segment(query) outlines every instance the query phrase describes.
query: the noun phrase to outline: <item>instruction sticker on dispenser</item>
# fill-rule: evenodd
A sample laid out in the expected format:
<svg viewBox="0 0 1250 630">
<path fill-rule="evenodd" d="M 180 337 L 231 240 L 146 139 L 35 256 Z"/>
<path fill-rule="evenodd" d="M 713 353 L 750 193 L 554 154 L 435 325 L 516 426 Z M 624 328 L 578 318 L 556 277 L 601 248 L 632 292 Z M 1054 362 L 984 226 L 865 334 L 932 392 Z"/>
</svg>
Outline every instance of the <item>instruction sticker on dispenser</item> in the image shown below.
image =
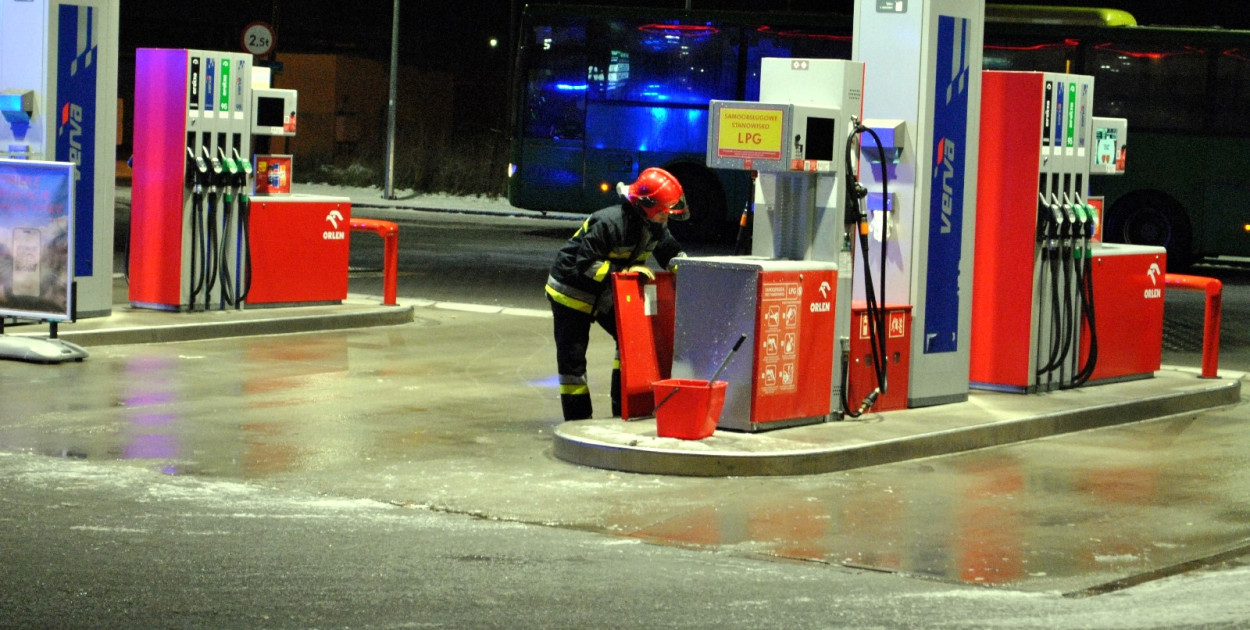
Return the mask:
<svg viewBox="0 0 1250 630">
<path fill-rule="evenodd" d="M 780 110 L 764 109 L 745 109 L 724 107 L 719 110 L 719 129 L 717 151 L 717 158 L 748 158 L 770 160 L 780 160 L 782 155 L 782 140 L 784 123 L 783 114 Z"/>
<path fill-rule="evenodd" d="M 213 118 L 215 114 L 215 92 L 214 88 L 216 76 L 216 68 L 213 58 L 210 57 L 206 59 L 206 65 L 204 69 L 204 106 L 203 111 L 206 118 Z"/>
<path fill-rule="evenodd" d="M 762 284 L 760 303 L 761 320 L 759 326 L 762 347 L 760 353 L 761 371 L 759 375 L 760 393 L 766 395 L 789 394 L 796 392 L 798 388 L 799 338 L 802 297 L 802 285 L 796 282 L 776 282 Z"/>
<path fill-rule="evenodd" d="M 227 113 L 230 109 L 230 98 L 232 82 L 231 81 L 231 61 L 227 58 L 222 58 L 220 68 L 221 74 L 219 94 L 219 111 Z"/>
<path fill-rule="evenodd" d="M 1046 81 L 1044 90 L 1042 144 L 1044 148 L 1049 148 L 1051 144 L 1052 112 L 1053 102 L 1053 91 L 1054 85 L 1053 81 Z"/>
<path fill-rule="evenodd" d="M 190 60 L 190 73 L 188 89 L 188 111 L 193 112 L 198 115 L 200 107 L 200 92 L 199 94 L 201 71 L 201 58 L 197 56 L 192 56 Z"/>
<path fill-rule="evenodd" d="M 289 194 L 291 189 L 292 155 L 256 155 L 254 169 L 255 174 L 254 195 L 268 195 Z"/>
<path fill-rule="evenodd" d="M 244 119 L 244 88 L 245 62 L 242 58 L 237 61 L 236 71 L 234 74 L 234 119 L 239 120 Z"/>
<path fill-rule="evenodd" d="M 1068 83 L 1068 108 L 1066 114 L 1066 154 L 1070 156 L 1074 153 L 1076 131 L 1077 109 L 1076 97 L 1077 93 L 1077 86 L 1075 82 Z"/>
</svg>

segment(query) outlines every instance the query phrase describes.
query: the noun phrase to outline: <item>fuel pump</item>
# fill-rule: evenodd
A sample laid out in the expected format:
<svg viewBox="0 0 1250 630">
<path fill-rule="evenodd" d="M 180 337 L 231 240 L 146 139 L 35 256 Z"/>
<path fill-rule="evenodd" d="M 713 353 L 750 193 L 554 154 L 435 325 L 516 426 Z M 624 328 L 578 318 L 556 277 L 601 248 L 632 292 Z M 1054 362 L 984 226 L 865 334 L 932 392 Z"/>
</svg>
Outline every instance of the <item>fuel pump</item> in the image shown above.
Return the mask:
<svg viewBox="0 0 1250 630">
<path fill-rule="evenodd" d="M 1041 392 L 1080 386 L 1095 376 L 1102 354 L 1095 312 L 1103 306 L 1094 293 L 1096 212 L 1085 200 L 1094 144 L 1092 108 L 1094 86 L 1092 77 L 1052 73 L 985 71 L 981 170 L 975 286 L 972 380 L 976 387 L 1022 392 Z"/>
<path fill-rule="evenodd" d="M 761 101 L 712 101 L 709 106 L 708 166 L 757 172 L 751 256 L 684 258 L 678 268 L 681 289 L 677 292 L 673 377 L 706 378 L 736 340 L 744 335 L 749 339 L 721 377 L 729 383 L 718 428 L 757 431 L 827 421 L 841 414 L 841 369 L 838 340 L 849 330 L 851 243 L 853 232 L 844 219 L 848 175 L 841 153 L 861 108 L 863 64 L 841 60 L 764 58 L 761 63 Z"/>
<path fill-rule="evenodd" d="M 241 192 L 249 187 L 252 126 L 251 56 L 246 54 L 184 49 L 139 49 L 136 53 L 136 90 L 130 250 L 129 296 L 132 306 L 165 310 L 219 309 L 239 306 L 240 262 L 246 261 L 242 221 L 246 214 L 240 209 Z"/>
</svg>

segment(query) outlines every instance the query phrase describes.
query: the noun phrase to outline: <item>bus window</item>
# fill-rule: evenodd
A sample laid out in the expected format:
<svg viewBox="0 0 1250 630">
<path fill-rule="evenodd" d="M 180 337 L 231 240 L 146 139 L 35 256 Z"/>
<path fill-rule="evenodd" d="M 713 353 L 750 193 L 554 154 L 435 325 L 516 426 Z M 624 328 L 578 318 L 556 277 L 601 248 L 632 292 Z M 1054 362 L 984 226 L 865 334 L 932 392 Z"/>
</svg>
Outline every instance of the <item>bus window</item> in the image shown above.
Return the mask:
<svg viewBox="0 0 1250 630">
<path fill-rule="evenodd" d="M 527 78 L 523 125 L 525 137 L 555 139 L 579 139 L 584 135 L 587 82 L 585 43 L 585 26 L 579 19 L 571 23 L 558 25 L 544 24 L 534 28 L 527 46 L 530 62 Z"/>
<path fill-rule="evenodd" d="M 1213 109 L 1212 131 L 1218 134 L 1250 134 L 1250 117 L 1245 114 L 1250 111 L 1250 50 L 1232 48 L 1221 52 L 1216 61 L 1216 74 L 1211 101 Z"/>
<path fill-rule="evenodd" d="M 852 41 L 850 35 L 837 35 L 812 29 L 775 25 L 768 25 L 746 30 L 744 35 L 747 45 L 747 71 L 744 100 L 759 100 L 761 60 L 766 57 L 851 59 Z"/>
<path fill-rule="evenodd" d="M 1119 42 L 1108 42 L 1092 46 L 1089 52 L 1097 99 L 1095 115 L 1127 118 L 1133 128 L 1145 130 L 1195 131 L 1204 128 L 1207 90 L 1207 57 L 1203 50 L 1181 45 L 1155 44 L 1146 46 Z"/>
<path fill-rule="evenodd" d="M 662 161 L 661 157 L 649 158 L 644 154 L 702 153 L 705 149 L 707 128 L 706 106 L 709 99 L 733 99 L 737 62 L 732 31 L 725 31 L 711 23 L 684 24 L 613 19 L 598 21 L 594 28 L 603 31 L 591 37 L 588 72 L 587 109 L 585 127 L 587 149 L 624 150 L 637 155 L 640 162 Z"/>
<path fill-rule="evenodd" d="M 589 100 L 630 103 L 652 103 L 705 106 L 710 99 L 730 99 L 734 97 L 736 62 L 731 32 L 726 32 L 711 23 L 687 24 L 617 20 L 603 20 L 603 36 L 592 39 L 589 63 Z"/>
<path fill-rule="evenodd" d="M 1018 38 L 994 40 L 987 35 L 983 56 L 983 68 L 987 70 L 1018 70 L 1057 72 L 1061 73 L 1074 71 L 1077 66 L 1079 42 L 1073 39 L 1055 40 L 1022 40 Z"/>
</svg>

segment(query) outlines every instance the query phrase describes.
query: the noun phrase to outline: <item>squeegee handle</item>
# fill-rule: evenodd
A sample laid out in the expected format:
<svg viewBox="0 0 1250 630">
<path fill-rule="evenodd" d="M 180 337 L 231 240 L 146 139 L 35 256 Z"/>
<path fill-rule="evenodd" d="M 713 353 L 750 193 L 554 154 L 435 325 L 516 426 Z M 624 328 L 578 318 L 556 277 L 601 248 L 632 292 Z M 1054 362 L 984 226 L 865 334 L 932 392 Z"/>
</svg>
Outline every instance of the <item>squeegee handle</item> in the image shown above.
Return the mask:
<svg viewBox="0 0 1250 630">
<path fill-rule="evenodd" d="M 710 389 L 715 380 L 726 366 L 730 359 L 740 348 L 746 338 L 746 334 L 742 334 L 733 347 L 731 351 L 722 362 L 708 383 L 708 388 Z M 657 413 L 660 408 L 677 393 L 678 388 L 673 388 L 653 409 L 653 413 Z"/>
<path fill-rule="evenodd" d="M 747 336 L 744 332 L 739 338 L 733 347 L 731 351 L 722 362 L 709 381 L 709 389 L 727 365 L 733 355 L 740 349 Z"/>
</svg>

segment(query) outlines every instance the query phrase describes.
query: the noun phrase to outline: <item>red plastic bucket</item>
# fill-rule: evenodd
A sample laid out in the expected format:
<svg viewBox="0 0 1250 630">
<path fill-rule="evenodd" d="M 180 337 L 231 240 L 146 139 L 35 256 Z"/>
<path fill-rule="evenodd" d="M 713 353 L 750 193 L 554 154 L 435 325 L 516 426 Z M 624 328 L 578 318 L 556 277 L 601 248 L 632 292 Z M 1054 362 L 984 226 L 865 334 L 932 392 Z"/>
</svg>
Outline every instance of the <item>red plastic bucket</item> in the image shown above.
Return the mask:
<svg viewBox="0 0 1250 630">
<path fill-rule="evenodd" d="M 664 379 L 651 384 L 657 406 L 672 393 L 672 397 L 657 410 L 657 436 L 694 440 L 702 439 L 712 435 L 718 422 L 724 404 L 727 381 L 716 381 L 709 387 L 708 380 L 686 379 Z"/>
</svg>

